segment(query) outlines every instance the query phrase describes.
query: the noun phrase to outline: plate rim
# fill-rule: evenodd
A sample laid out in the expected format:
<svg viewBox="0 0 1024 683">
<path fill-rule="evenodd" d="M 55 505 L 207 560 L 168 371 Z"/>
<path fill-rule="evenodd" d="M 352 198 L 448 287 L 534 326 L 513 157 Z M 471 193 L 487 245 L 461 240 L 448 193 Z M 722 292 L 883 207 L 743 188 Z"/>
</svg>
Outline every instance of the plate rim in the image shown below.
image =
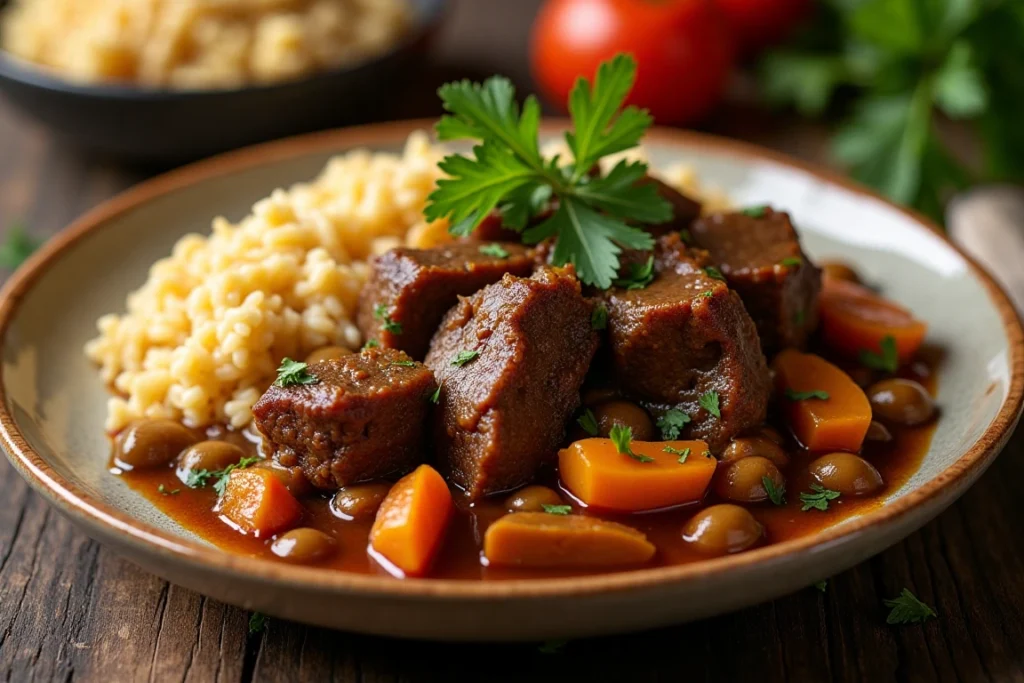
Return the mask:
<svg viewBox="0 0 1024 683">
<path fill-rule="evenodd" d="M 0 441 L 15 470 L 51 504 L 98 535 L 132 546 L 136 552 L 177 560 L 201 571 L 215 571 L 297 588 L 359 594 L 363 597 L 480 600 L 577 596 L 633 591 L 737 573 L 853 540 L 869 527 L 897 525 L 902 518 L 926 506 L 953 502 L 994 459 L 1012 434 L 1024 405 L 1024 324 L 1005 292 L 986 270 L 949 240 L 935 224 L 916 211 L 893 204 L 880 195 L 835 171 L 752 144 L 698 132 L 655 127 L 648 131 L 644 142 L 701 150 L 750 161 L 767 162 L 797 170 L 903 214 L 913 226 L 938 236 L 961 257 L 985 288 L 1000 317 L 1009 345 L 1010 387 L 999 412 L 973 445 L 946 469 L 920 487 L 883 506 L 814 535 L 789 540 L 734 555 L 684 565 L 628 570 L 592 576 L 491 581 L 418 578 L 403 579 L 289 565 L 266 559 L 243 556 L 173 534 L 136 519 L 81 490 L 74 481 L 59 475 L 27 442 L 7 406 L 2 363 L 0 367 Z M 436 118 L 370 124 L 296 136 L 235 150 L 164 173 L 128 189 L 86 212 L 34 253 L 0 289 L 0 341 L 4 339 L 25 295 L 66 250 L 127 212 L 168 193 L 245 170 L 297 158 L 316 152 L 400 144 L 414 131 L 433 128 Z M 566 129 L 567 120 L 547 118 L 541 128 L 547 134 Z"/>
</svg>

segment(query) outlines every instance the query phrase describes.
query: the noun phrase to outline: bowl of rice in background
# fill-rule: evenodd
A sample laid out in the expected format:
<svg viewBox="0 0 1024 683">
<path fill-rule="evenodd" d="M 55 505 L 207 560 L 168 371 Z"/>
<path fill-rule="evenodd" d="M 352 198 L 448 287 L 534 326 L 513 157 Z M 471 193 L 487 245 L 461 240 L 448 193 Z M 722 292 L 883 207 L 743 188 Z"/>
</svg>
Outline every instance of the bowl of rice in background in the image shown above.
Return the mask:
<svg viewBox="0 0 1024 683">
<path fill-rule="evenodd" d="M 43 122 L 71 144 L 123 160 L 176 164 L 264 140 L 373 119 L 419 65 L 427 43 L 443 17 L 446 0 L 0 0 L 0 87 L 14 105 Z"/>
</svg>

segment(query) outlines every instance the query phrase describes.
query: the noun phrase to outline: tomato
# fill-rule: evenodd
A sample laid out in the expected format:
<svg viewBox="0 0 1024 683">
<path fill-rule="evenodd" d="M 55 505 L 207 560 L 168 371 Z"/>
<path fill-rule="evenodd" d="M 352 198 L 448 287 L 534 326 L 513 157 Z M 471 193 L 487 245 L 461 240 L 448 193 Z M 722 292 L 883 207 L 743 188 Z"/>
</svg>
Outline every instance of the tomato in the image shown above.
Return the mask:
<svg viewBox="0 0 1024 683">
<path fill-rule="evenodd" d="M 781 42 L 809 13 L 812 7 L 812 0 L 713 0 L 727 19 L 739 41 L 743 52 L 748 54 L 764 47 Z"/>
<path fill-rule="evenodd" d="M 599 64 L 620 52 L 631 53 L 638 61 L 637 80 L 627 102 L 650 110 L 658 122 L 668 124 L 687 124 L 696 122 L 708 114 L 722 98 L 735 59 L 733 38 L 724 18 L 709 0 L 549 0 L 542 8 L 535 21 L 531 40 L 531 61 L 534 77 L 543 95 L 553 104 L 565 109 L 569 92 L 578 77 L 592 78 Z"/>
</svg>

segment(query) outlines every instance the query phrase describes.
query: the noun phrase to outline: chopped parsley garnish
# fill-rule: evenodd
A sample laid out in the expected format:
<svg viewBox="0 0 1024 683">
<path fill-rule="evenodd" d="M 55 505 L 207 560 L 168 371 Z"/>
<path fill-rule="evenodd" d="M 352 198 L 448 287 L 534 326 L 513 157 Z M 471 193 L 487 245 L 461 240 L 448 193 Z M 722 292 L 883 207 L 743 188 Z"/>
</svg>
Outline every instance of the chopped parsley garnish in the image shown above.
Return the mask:
<svg viewBox="0 0 1024 683">
<path fill-rule="evenodd" d="M 726 279 L 719 269 L 713 266 L 708 266 L 702 269 L 707 276 L 713 279 L 724 281 Z"/>
<path fill-rule="evenodd" d="M 698 294 L 698 298 L 710 298 L 714 296 L 714 294 L 713 290 L 705 290 Z"/>
<path fill-rule="evenodd" d="M 827 580 L 821 580 L 813 584 L 816 589 L 823 593 L 826 592 L 827 584 Z"/>
<path fill-rule="evenodd" d="M 630 290 L 642 289 L 648 286 L 654 279 L 654 258 L 652 254 L 645 263 L 630 263 L 628 266 L 628 275 L 624 277 L 616 279 L 613 284 L 618 287 L 624 288 Z"/>
<path fill-rule="evenodd" d="M 778 264 L 785 267 L 797 267 L 801 266 L 803 262 L 801 257 L 794 256 L 783 258 Z"/>
<path fill-rule="evenodd" d="M 167 489 L 164 484 L 159 484 L 157 491 L 163 495 L 175 495 L 180 493 L 180 489 L 176 489 L 172 490 Z"/>
<path fill-rule="evenodd" d="M 692 243 L 692 235 L 689 230 L 684 228 L 679 231 L 680 238 L 683 243 L 688 245 Z"/>
<path fill-rule="evenodd" d="M 684 464 L 686 461 L 691 451 L 691 448 L 677 449 L 670 446 L 665 446 L 663 451 L 671 454 L 679 456 L 677 462 L 680 464 Z"/>
<path fill-rule="evenodd" d="M 265 615 L 259 612 L 253 612 L 250 616 L 248 627 L 249 629 L 249 635 L 254 635 L 262 632 L 265 628 L 269 620 Z"/>
<path fill-rule="evenodd" d="M 438 92 L 447 113 L 436 126 L 439 140 L 472 139 L 478 141 L 471 156 L 449 155 L 438 165 L 445 175 L 429 198 L 423 214 L 430 221 L 448 217 L 452 235 L 467 236 L 496 206 L 502 213 L 506 227 L 523 233 L 524 242 L 533 244 L 549 238 L 556 239 L 551 261 L 556 267 L 572 262 L 582 282 L 607 290 L 617 275 L 622 249 L 651 250 L 655 241 L 638 225 L 664 223 L 672 218 L 672 206 L 658 194 L 655 184 L 639 182 L 647 172 L 646 163 L 622 160 L 607 174 L 593 178 L 588 171 L 603 157 L 635 147 L 654 119 L 644 110 L 623 106 L 636 77 L 636 62 L 630 55 L 620 54 L 600 65 L 592 82 L 580 77 L 571 91 L 568 104 L 574 130 L 564 135 L 574 161 L 567 163 L 541 156 L 538 140 L 541 106 L 534 96 L 527 97 L 521 109 L 515 99 L 515 89 L 507 78 L 493 77 L 478 85 L 466 80 L 443 85 Z M 547 193 L 558 209 L 538 225 L 527 228 L 528 219 L 536 213 L 535 196 Z"/>
<path fill-rule="evenodd" d="M 560 654 L 567 644 L 567 641 L 561 640 L 551 640 L 543 642 L 538 648 L 538 652 L 545 654 Z"/>
<path fill-rule="evenodd" d="M 366 341 L 363 346 L 361 350 L 368 350 L 366 349 L 376 348 L 380 346 L 379 342 L 375 339 L 371 338 Z"/>
<path fill-rule="evenodd" d="M 632 432 L 632 428 L 616 425 L 611 428 L 609 436 L 619 453 L 626 455 L 635 460 L 642 463 L 649 463 L 654 462 L 654 459 L 648 456 L 634 453 L 631 448 Z"/>
<path fill-rule="evenodd" d="M 782 506 L 786 504 L 785 493 L 785 488 L 784 484 L 780 486 L 776 486 L 775 482 L 768 476 L 762 477 L 762 481 L 769 498 L 774 505 L 778 506 Z"/>
<path fill-rule="evenodd" d="M 788 400 L 795 401 L 801 401 L 814 399 L 821 400 L 827 400 L 831 397 L 828 392 L 821 390 L 797 391 L 787 387 L 785 391 L 785 396 Z"/>
<path fill-rule="evenodd" d="M 928 605 L 920 600 L 909 590 L 904 588 L 897 598 L 884 600 L 884 604 L 891 609 L 886 621 L 890 625 L 914 623 L 918 623 L 937 616 L 936 612 Z"/>
<path fill-rule="evenodd" d="M 29 235 L 21 223 L 14 223 L 8 228 L 2 244 L 0 244 L 0 266 L 9 270 L 14 270 L 24 262 L 41 245 L 41 241 Z"/>
<path fill-rule="evenodd" d="M 761 218 L 765 216 L 769 208 L 767 205 L 758 205 L 745 208 L 741 210 L 741 213 L 749 217 L 756 218 Z"/>
<path fill-rule="evenodd" d="M 458 352 L 451 362 L 452 366 L 461 367 L 474 360 L 479 356 L 479 351 L 473 350 L 463 350 Z"/>
<path fill-rule="evenodd" d="M 595 417 L 592 411 L 589 408 L 584 410 L 583 414 L 577 419 L 577 422 L 582 429 L 588 434 L 592 436 L 597 436 L 599 432 L 599 428 Z"/>
<path fill-rule="evenodd" d="M 691 420 L 690 416 L 678 409 L 669 409 L 662 417 L 658 418 L 656 424 L 660 431 L 663 439 L 669 441 L 678 439 L 681 431 Z"/>
<path fill-rule="evenodd" d="M 603 330 L 607 327 L 608 319 L 608 310 L 604 304 L 598 303 L 595 306 L 592 312 L 591 319 L 591 328 L 596 331 Z"/>
<path fill-rule="evenodd" d="M 801 511 L 807 511 L 814 509 L 821 511 L 827 511 L 830 502 L 840 497 L 840 492 L 824 488 L 820 485 L 816 484 L 811 484 L 811 492 L 802 492 L 799 496 L 802 506 Z"/>
<path fill-rule="evenodd" d="M 416 367 L 416 361 L 397 361 L 389 363 L 390 366 L 409 367 Z"/>
<path fill-rule="evenodd" d="M 719 395 L 716 391 L 712 390 L 701 395 L 698 400 L 699 405 L 707 411 L 713 416 L 720 419 L 721 417 L 719 398 Z"/>
<path fill-rule="evenodd" d="M 401 324 L 392 319 L 388 311 L 388 306 L 384 304 L 378 304 L 374 309 L 374 317 L 382 322 L 382 329 L 392 334 L 398 335 L 402 334 L 403 328 Z"/>
<path fill-rule="evenodd" d="M 886 335 L 880 342 L 881 353 L 876 353 L 870 350 L 864 349 L 860 351 L 859 358 L 861 364 L 869 369 L 893 373 L 897 371 L 899 366 L 899 362 L 896 342 L 894 337 L 890 335 Z"/>
<path fill-rule="evenodd" d="M 560 505 L 542 504 L 543 511 L 546 513 L 556 515 L 569 515 L 572 509 L 570 505 Z"/>
<path fill-rule="evenodd" d="M 191 488 L 199 488 L 207 485 L 211 479 L 215 480 L 214 485 L 214 489 L 219 496 L 223 494 L 229 479 L 230 473 L 237 469 L 244 469 L 261 460 L 261 458 L 254 456 L 245 456 L 237 463 L 232 464 L 220 470 L 210 470 L 202 469 L 189 471 L 185 484 Z"/>
<path fill-rule="evenodd" d="M 437 387 L 434 392 L 432 392 L 428 398 L 429 401 L 434 404 L 439 404 L 441 390 L 444 382 L 442 381 Z"/>
<path fill-rule="evenodd" d="M 286 357 L 282 361 L 277 371 L 277 378 L 274 383 L 275 386 L 282 387 L 286 387 L 296 385 L 309 385 L 318 383 L 319 379 L 309 372 L 307 363 L 295 361 Z"/>
<path fill-rule="evenodd" d="M 501 259 L 507 259 L 509 256 L 509 252 L 498 243 L 493 243 L 486 245 L 479 246 L 479 252 L 485 255 Z"/>
</svg>

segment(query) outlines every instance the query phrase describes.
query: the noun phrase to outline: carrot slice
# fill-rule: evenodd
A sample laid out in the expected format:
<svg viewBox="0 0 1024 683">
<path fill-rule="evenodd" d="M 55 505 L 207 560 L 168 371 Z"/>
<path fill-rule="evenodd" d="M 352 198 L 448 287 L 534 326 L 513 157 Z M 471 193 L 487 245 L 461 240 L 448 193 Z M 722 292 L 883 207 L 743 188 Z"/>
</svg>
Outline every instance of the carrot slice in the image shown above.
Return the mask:
<svg viewBox="0 0 1024 683">
<path fill-rule="evenodd" d="M 541 568 L 601 567 L 642 564 L 652 558 L 656 549 L 640 531 L 624 525 L 579 515 L 561 515 L 533 512 L 518 512 L 504 516 L 489 526 L 484 539 L 484 553 L 489 565 Z"/>
<path fill-rule="evenodd" d="M 652 462 L 641 462 L 618 451 L 612 440 L 605 438 L 591 438 L 575 442 L 559 452 L 559 469 L 562 482 L 577 498 L 588 505 L 618 511 L 632 512 L 662 508 L 701 500 L 716 469 L 716 460 L 709 454 L 707 444 L 698 441 L 648 442 L 632 441 L 630 447 L 636 456 L 651 458 Z"/>
<path fill-rule="evenodd" d="M 794 434 L 805 447 L 814 451 L 834 450 L 859 451 L 872 419 L 871 406 L 864 392 L 845 372 L 818 356 L 789 349 L 778 354 L 774 362 L 776 387 L 786 420 Z"/>
<path fill-rule="evenodd" d="M 894 342 L 899 363 L 905 363 L 913 357 L 920 347 L 927 331 L 927 325 L 913 317 L 911 313 L 902 307 L 879 296 L 870 290 L 856 283 L 830 278 L 825 278 L 819 300 L 822 332 L 827 345 L 856 359 L 865 351 L 874 354 L 883 354 L 883 341 L 889 336 Z"/>
<path fill-rule="evenodd" d="M 390 490 L 380 507 L 370 533 L 370 548 L 405 576 L 422 576 L 426 574 L 435 555 L 441 545 L 454 508 L 450 492 L 442 476 L 430 466 L 422 465 L 398 481 Z"/>
<path fill-rule="evenodd" d="M 262 468 L 236 469 L 230 474 L 217 510 L 224 517 L 244 533 L 262 537 L 270 536 L 294 526 L 302 515 L 302 507 L 288 489 L 270 470 Z"/>
</svg>

